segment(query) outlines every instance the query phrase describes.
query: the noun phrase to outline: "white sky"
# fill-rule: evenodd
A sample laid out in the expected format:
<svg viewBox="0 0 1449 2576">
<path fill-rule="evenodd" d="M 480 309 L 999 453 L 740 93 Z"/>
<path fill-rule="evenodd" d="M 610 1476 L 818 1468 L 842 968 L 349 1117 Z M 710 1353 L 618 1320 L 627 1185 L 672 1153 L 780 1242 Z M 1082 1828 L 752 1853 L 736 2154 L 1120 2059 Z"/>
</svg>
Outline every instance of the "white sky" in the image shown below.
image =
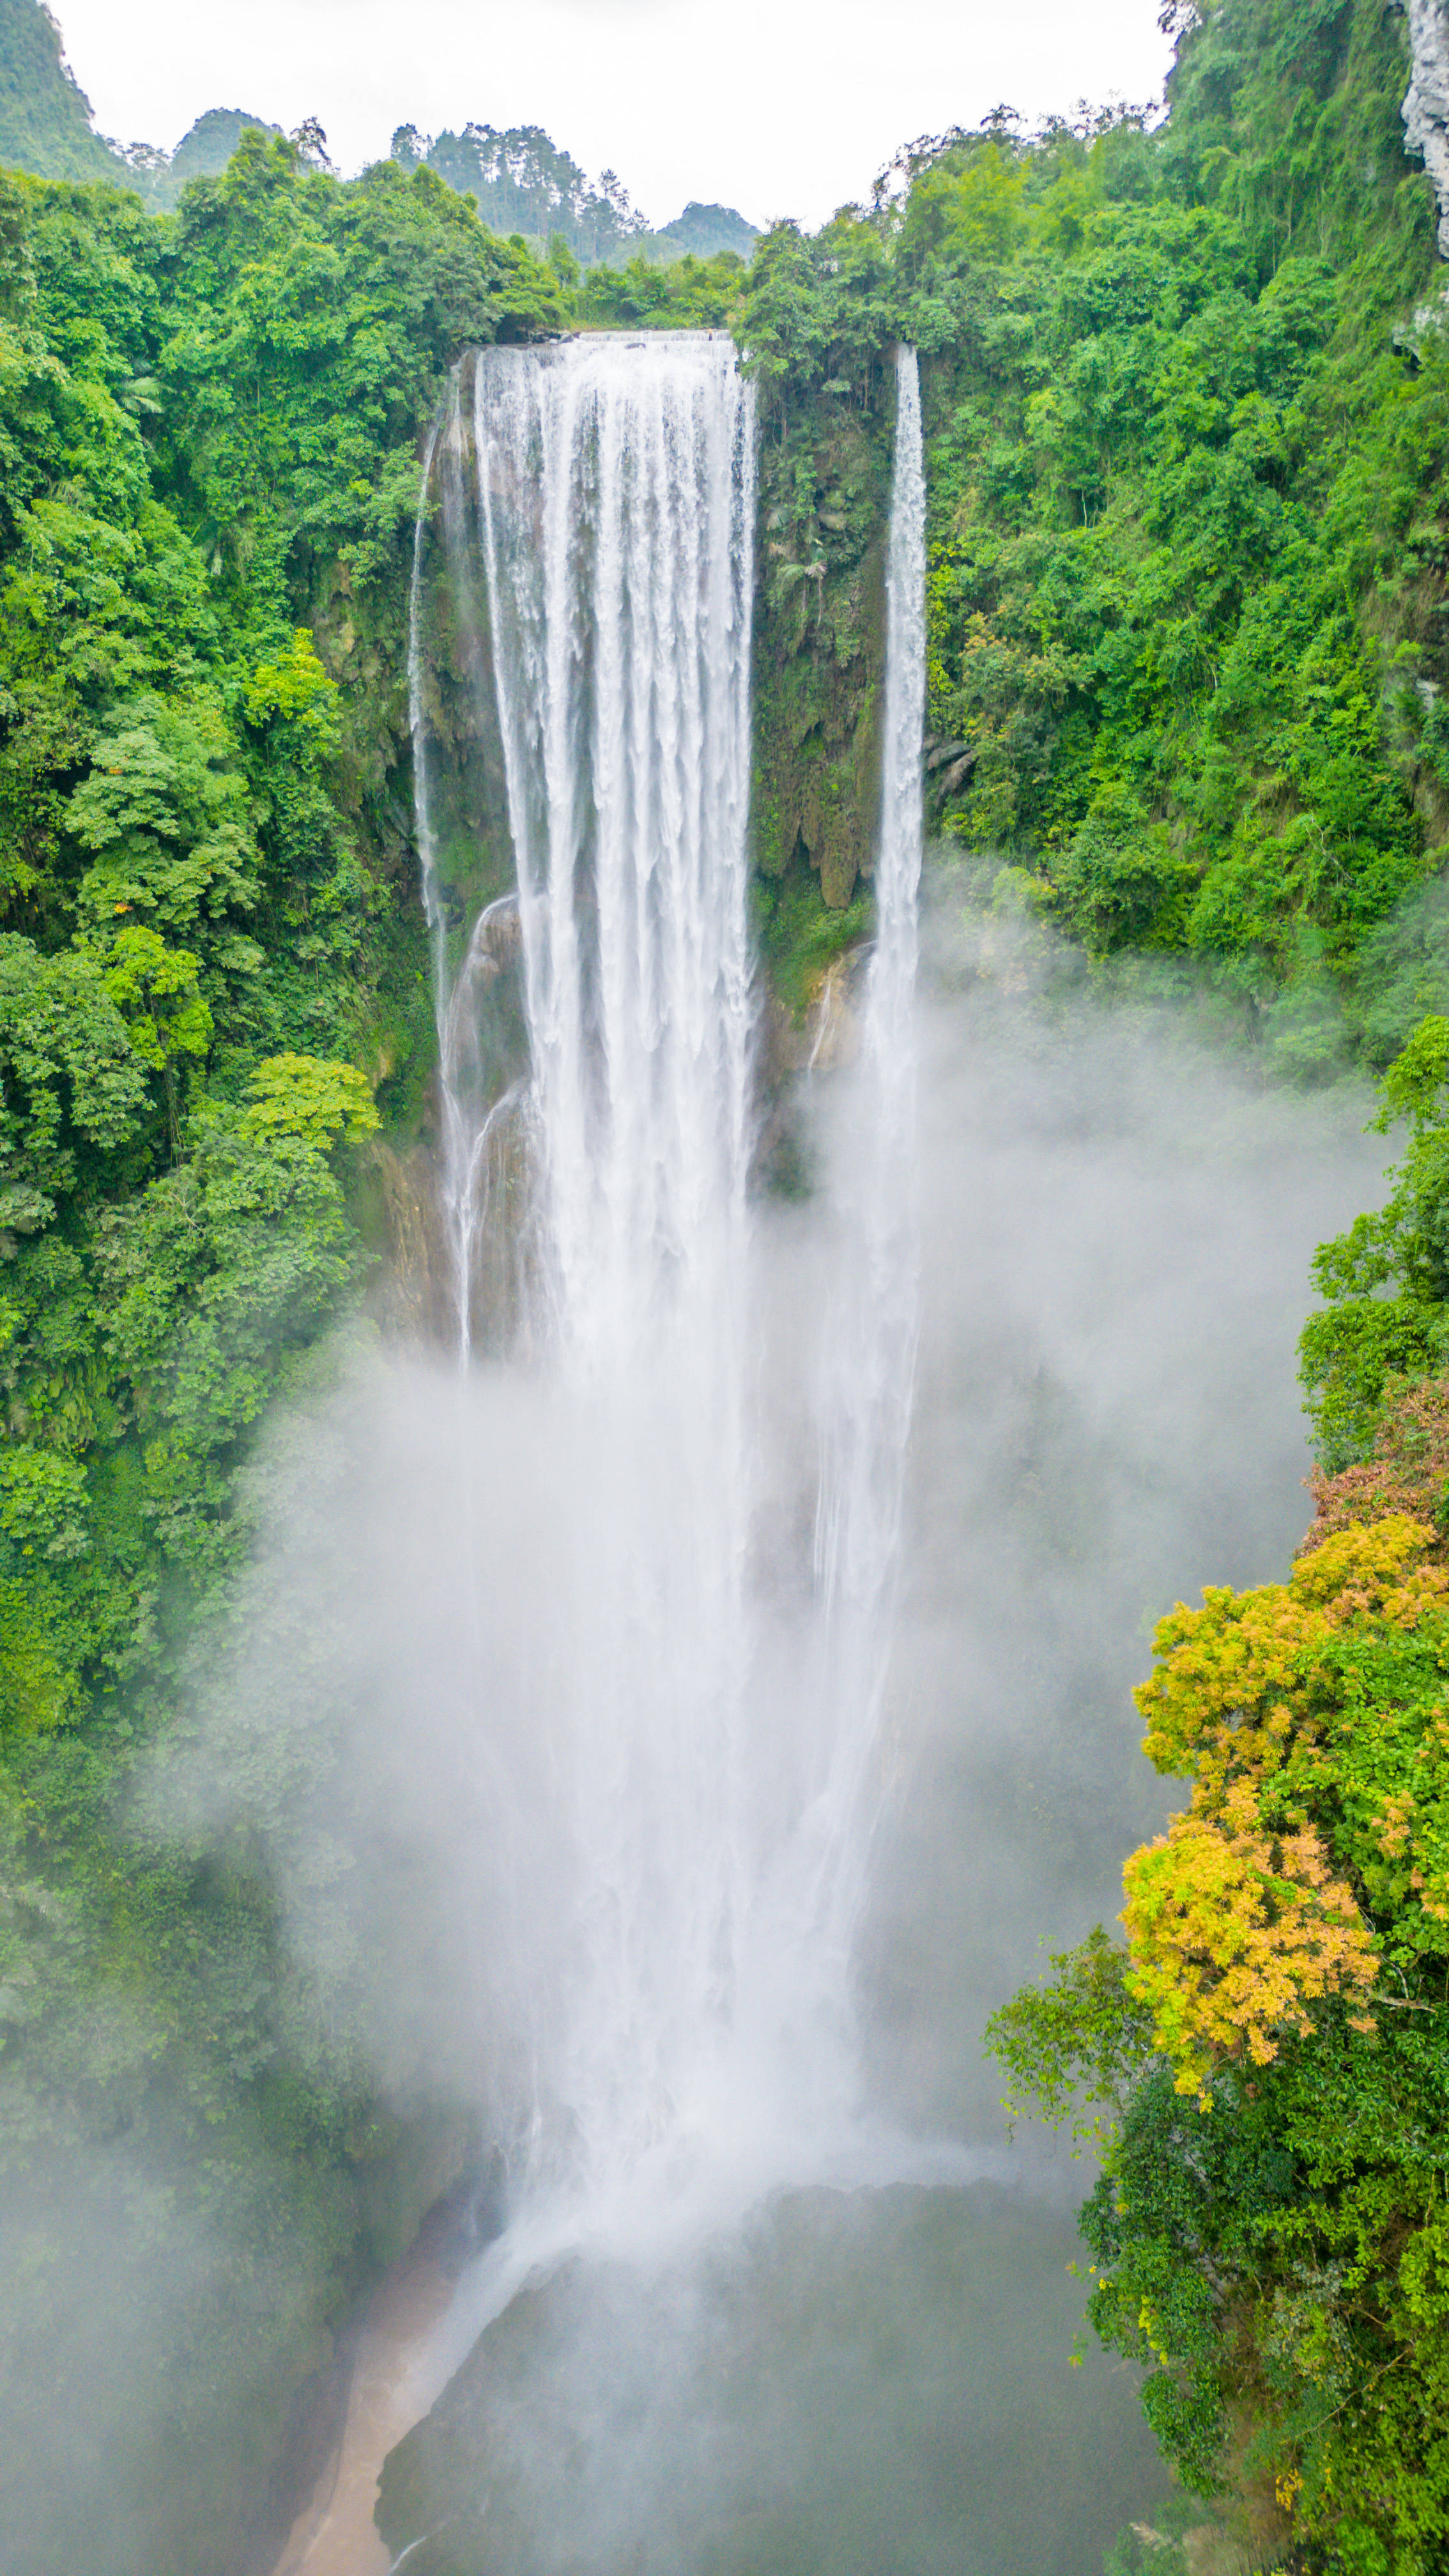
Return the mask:
<svg viewBox="0 0 1449 2576">
<path fill-rule="evenodd" d="M 386 152 L 393 127 L 407 121 L 431 132 L 468 122 L 541 125 L 593 175 L 610 164 L 654 223 L 669 221 L 689 197 L 735 205 L 756 224 L 787 214 L 815 226 L 839 203 L 865 195 L 876 172 L 905 140 L 979 117 L 1002 100 L 1029 117 L 1115 96 L 1145 102 L 1160 93 L 1169 51 L 1156 26 L 1157 0 L 874 0 L 546 0 L 52 0 L 71 63 L 104 134 L 173 147 L 196 116 L 211 106 L 239 107 L 292 130 L 308 114 L 321 118 L 335 159 L 349 171 Z"/>
</svg>

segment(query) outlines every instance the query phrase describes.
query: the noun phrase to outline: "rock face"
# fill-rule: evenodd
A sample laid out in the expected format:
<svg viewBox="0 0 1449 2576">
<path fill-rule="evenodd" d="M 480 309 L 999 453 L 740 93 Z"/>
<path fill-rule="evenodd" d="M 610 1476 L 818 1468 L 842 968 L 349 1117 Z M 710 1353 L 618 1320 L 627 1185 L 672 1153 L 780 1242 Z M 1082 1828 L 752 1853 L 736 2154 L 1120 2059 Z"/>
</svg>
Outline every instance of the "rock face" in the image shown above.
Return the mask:
<svg viewBox="0 0 1449 2576">
<path fill-rule="evenodd" d="M 401 1152 L 376 1139 L 368 1150 L 369 1248 L 382 1256 L 371 1305 L 383 1328 L 415 1343 L 456 1351 L 459 1334 L 456 1223 L 467 1227 L 471 1345 L 479 1351 L 514 1347 L 528 1308 L 532 1271 L 533 1135 L 528 1086 L 530 1052 L 522 990 L 522 929 L 517 897 L 512 893 L 485 907 L 475 922 L 449 1005 L 443 1053 L 448 1081 L 435 1077 L 425 1137 Z M 448 1151 L 449 1124 L 463 1119 L 475 1143 L 465 1184 Z M 466 1211 L 459 1220 L 455 1195 L 465 1185 Z"/>
<path fill-rule="evenodd" d="M 848 401 L 816 392 L 787 408 L 760 448 L 754 639 L 754 779 L 751 820 L 752 860 L 766 879 L 779 880 L 802 861 L 815 873 L 825 907 L 842 911 L 873 861 L 880 792 L 880 736 L 885 650 L 884 576 L 891 454 L 890 416 L 883 402 L 868 415 Z"/>
<path fill-rule="evenodd" d="M 870 943 L 858 943 L 830 962 L 816 981 L 804 1020 L 797 1019 L 768 988 L 764 995 L 757 1075 L 766 1101 L 788 1078 L 809 1073 L 825 1073 L 847 1068 L 855 1062 L 859 1048 L 859 1005 L 864 975 L 871 953 Z"/>
<path fill-rule="evenodd" d="M 1412 59 L 1411 81 L 1402 109 L 1407 149 L 1422 155 L 1440 210 L 1438 239 L 1441 256 L 1449 258 L 1449 0 L 1404 0 L 1409 25 Z"/>
</svg>

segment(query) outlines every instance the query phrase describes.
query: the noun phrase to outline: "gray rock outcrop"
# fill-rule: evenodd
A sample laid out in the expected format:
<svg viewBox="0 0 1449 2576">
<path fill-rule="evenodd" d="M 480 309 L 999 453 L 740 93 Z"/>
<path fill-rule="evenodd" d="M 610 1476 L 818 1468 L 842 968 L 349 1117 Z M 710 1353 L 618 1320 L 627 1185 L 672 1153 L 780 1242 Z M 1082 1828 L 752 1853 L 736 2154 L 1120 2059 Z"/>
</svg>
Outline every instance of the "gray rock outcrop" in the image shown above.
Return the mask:
<svg viewBox="0 0 1449 2576">
<path fill-rule="evenodd" d="M 1449 258 L 1449 0 L 1404 0 L 1411 40 L 1412 68 L 1410 85 L 1402 106 L 1407 150 L 1421 154 L 1439 206 L 1438 242 L 1441 256 Z"/>
</svg>

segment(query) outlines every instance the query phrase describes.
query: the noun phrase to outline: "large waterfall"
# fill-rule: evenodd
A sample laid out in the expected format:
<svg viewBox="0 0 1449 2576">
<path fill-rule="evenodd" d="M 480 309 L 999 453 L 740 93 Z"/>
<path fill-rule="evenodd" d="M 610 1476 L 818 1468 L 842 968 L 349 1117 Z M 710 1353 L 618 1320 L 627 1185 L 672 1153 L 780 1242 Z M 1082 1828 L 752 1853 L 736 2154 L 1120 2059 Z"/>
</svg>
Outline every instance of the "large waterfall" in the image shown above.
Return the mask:
<svg viewBox="0 0 1449 2576">
<path fill-rule="evenodd" d="M 1115 1903 L 1121 1811 L 1152 1832 L 1158 1784 L 1126 1785 L 1136 1611 L 1217 1564 L 1243 1390 L 1277 1382 L 1327 1164 L 1285 1232 L 1280 1207 L 1303 1128 L 1264 1131 L 1210 1065 L 1021 993 L 1009 924 L 962 915 L 943 865 L 931 991 L 917 999 L 925 638 L 923 428 L 915 358 L 898 353 L 871 935 L 830 970 L 814 1033 L 790 1035 L 753 956 L 747 838 L 751 709 L 781 674 L 750 669 L 756 464 L 750 391 L 722 337 L 613 335 L 468 358 L 435 429 L 416 537 L 411 666 L 418 830 L 435 967 L 441 1090 L 435 1200 L 401 1200 L 425 1246 L 404 1283 L 446 1354 L 380 1369 L 323 1468 L 336 1513 L 300 1525 L 298 1649 L 310 1714 L 314 1599 L 344 1603 L 325 1630 L 325 1688 L 358 1766 L 338 1805 L 369 1874 L 334 1897 L 348 1845 L 310 1839 L 293 1907 L 327 1964 L 377 1956 L 379 2045 L 405 2099 L 471 2109 L 490 2169 L 434 2213 L 364 2330 L 340 2475 L 278 2576 L 702 2576 L 827 2567 L 834 2576 L 1079 2576 L 1161 2490 L 1120 2372 L 1066 2369 L 1076 2309 L 1061 2173 L 1034 2149 L 1004 2149 L 981 2028 L 1044 1937 L 1068 1942 Z M 1224 1136 L 1188 1168 L 1166 1093 L 1186 1062 Z M 1263 1526 L 1274 1549 L 1292 1526 L 1301 1447 L 1285 1408 Z M 263 1643 L 255 1743 L 294 1684 Z M 1139 1249 L 1163 1205 L 1182 1249 L 1160 1278 Z M 793 463 L 761 452 L 765 525 Z M 875 469 L 874 427 L 854 447 L 862 493 Z M 1212 1374 L 1180 1356 L 1219 1335 Z"/>
<path fill-rule="evenodd" d="M 434 954 L 442 1100 L 434 1312 L 453 1365 L 397 1374 L 420 1529 L 385 1537 L 419 1595 L 393 1777 L 406 1804 L 411 1757 L 446 1810 L 445 1932 L 428 1954 L 456 1998 L 439 2025 L 507 2168 L 489 2233 L 396 2384 L 380 2338 L 389 2453 L 378 2514 L 394 2563 L 522 2576 L 742 2576 L 762 2566 L 951 2571 L 1025 2566 L 1075 2576 L 1136 2495 L 1107 2388 L 1073 2414 L 1055 2393 L 1069 2336 L 1068 2231 L 1009 2182 L 977 2042 L 1040 1875 L 1060 1874 L 1064 1822 L 1022 1763 L 1082 1729 L 1076 1589 L 1070 1647 L 1025 1670 L 1016 1641 L 1041 1601 L 1042 1506 L 1027 1440 L 1053 1390 L 1056 1262 L 1041 1333 L 1013 1344 L 1032 1173 L 990 1088 L 993 1036 L 933 995 L 919 1114 L 932 1185 L 918 1190 L 917 970 L 925 655 L 923 431 L 915 356 L 898 353 L 872 937 L 834 975 L 830 1047 L 800 1042 L 788 1105 L 751 938 L 748 844 L 755 461 L 751 394 L 723 337 L 657 334 L 483 352 L 463 364 L 434 439 L 418 526 L 411 665 L 419 838 Z M 808 1193 L 786 1201 L 756 1181 L 784 1115 L 796 1117 Z M 331 2516 L 339 2551 L 306 2576 L 383 2575 Z M 1096 1455 L 1069 1402 L 1053 1457 L 1069 1477 Z M 357 2513 L 372 2515 L 373 2417 L 359 2398 Z M 1011 1294 L 984 1293 L 995 1240 Z"/>
<path fill-rule="evenodd" d="M 863 994 L 857 1152 L 835 1208 L 834 1276 L 815 1408 L 818 1467 L 811 1602 L 784 1673 L 754 1566 L 759 1500 L 750 1164 L 754 997 L 746 900 L 754 438 L 752 397 L 725 337 L 675 334 L 481 352 L 462 373 L 430 461 L 454 655 L 474 696 L 468 724 L 501 764 L 517 891 L 460 918 L 436 813 L 421 634 L 426 499 L 414 582 L 412 682 L 418 825 L 437 971 L 446 1203 L 460 1358 L 476 1349 L 479 1274 L 522 1282 L 492 1334 L 505 1365 L 545 1373 L 569 1430 L 560 1445 L 553 1616 L 532 1792 L 550 1808 L 543 1839 L 559 1917 L 528 2004 L 529 2100 L 517 2106 L 514 2206 L 592 2209 L 728 2188 L 747 2195 L 837 2152 L 853 2111 L 849 1946 L 860 1895 L 896 1568 L 914 1355 L 915 1276 L 910 1183 L 923 672 L 923 493 L 915 358 L 901 352 L 888 590 L 889 660 L 875 948 Z M 521 982 L 527 1063 L 509 1068 L 482 1027 L 511 956 Z"/>
</svg>

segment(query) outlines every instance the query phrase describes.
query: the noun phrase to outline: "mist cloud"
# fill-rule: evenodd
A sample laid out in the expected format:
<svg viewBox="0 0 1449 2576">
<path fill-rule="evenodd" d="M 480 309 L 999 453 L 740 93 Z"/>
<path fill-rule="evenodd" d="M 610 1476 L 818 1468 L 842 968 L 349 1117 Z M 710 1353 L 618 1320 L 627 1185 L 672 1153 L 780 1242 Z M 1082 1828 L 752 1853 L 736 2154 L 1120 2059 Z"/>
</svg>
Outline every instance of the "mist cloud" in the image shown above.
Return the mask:
<svg viewBox="0 0 1449 2576">
<path fill-rule="evenodd" d="M 1177 1014 L 1118 1010 L 1069 990 L 1000 924 L 963 914 L 958 887 L 946 895 L 922 1023 L 922 1332 L 905 1572 L 857 1972 L 865 2108 L 903 2132 L 1002 2151 L 997 2075 L 979 2051 L 983 2020 L 1055 1945 L 1116 1914 L 1122 1857 L 1174 1800 L 1141 1760 L 1129 1687 L 1146 1670 L 1150 1621 L 1206 1582 L 1274 1579 L 1308 1519 L 1294 1355 L 1313 1245 L 1376 1195 L 1380 1155 L 1362 1135 L 1360 1094 L 1275 1094 Z M 437 1359 L 370 1346 L 339 1357 L 337 1382 L 275 1427 L 252 1474 L 255 1564 L 194 1672 L 186 1712 L 136 1797 L 133 1830 L 271 1883 L 283 1930 L 274 2026 L 281 2046 L 411 2118 L 461 2110 L 468 2135 L 518 2152 L 565 2095 L 574 1893 L 568 1796 L 554 1719 L 559 1623 L 591 1599 L 589 1493 L 608 1428 L 577 1413 L 541 1370 L 480 1369 L 466 1387 Z M 622 2567 L 650 2495 L 680 2512 L 744 2514 L 712 2568 L 761 2531 L 840 2531 L 877 2470 L 841 2461 L 832 2424 L 900 2403 L 929 2425 L 934 2386 L 954 2388 L 958 2445 L 991 2384 L 990 2347 L 1003 2328 L 1039 2359 L 1065 2345 L 1067 2210 L 1083 2178 L 1023 2140 L 1020 2191 L 797 2196 L 727 2226 L 712 2250 L 631 2276 L 586 2264 L 543 2292 L 548 2332 L 532 2359 L 514 2323 L 515 2427 L 527 2420 L 545 2350 L 553 2423 L 581 2445 L 572 2513 L 594 2521 Z M 53 2529 L 62 2501 L 148 2477 L 136 2410 L 174 2408 L 174 2335 L 197 2332 L 230 2275 L 226 2222 L 137 2239 L 136 2209 L 175 2193 L 194 2145 L 180 2132 L 77 2143 L 43 2180 L 48 2228 L 63 2203 L 72 2254 L 49 2282 L 45 2314 L 71 2353 L 10 2503 L 15 2528 Z M 834 1242 L 819 1201 L 761 1208 L 755 1235 L 760 1499 L 751 1580 L 761 1611 L 753 1722 L 764 1798 L 787 1798 L 806 1695 L 817 1362 Z M 758 2345 L 760 2283 L 795 2279 L 793 2315 L 849 2278 L 874 2315 L 910 2239 L 924 2268 L 1011 2265 L 924 2330 L 841 2347 L 841 2378 Z M 1089 2421 L 1109 2501 L 1155 2473 L 1125 2380 L 1082 2399 L 1064 2369 L 1033 2440 L 1062 2445 L 1061 2514 L 1072 2524 L 1071 2446 Z M 1020 2475 L 984 2432 L 959 2495 L 921 2522 L 924 2567 L 960 2565 L 964 2530 L 1009 2532 Z M 802 1087 L 807 1157 L 822 1176 L 851 1148 L 852 1082 L 841 1074 Z M 598 2499 L 636 2376 L 661 2354 L 685 2398 L 658 2393 L 632 2421 L 630 2487 Z M 643 1423 L 635 1454 L 665 1516 L 677 1511 L 667 1421 Z M 524 2447 L 506 2474 L 551 2515 L 548 2465 Z M 729 2389 L 784 2387 L 796 2368 L 796 2399 L 741 2404 Z M 0 2215 L 23 2256 L 28 2210 L 12 2197 Z M 1079 2563 L 1044 2527 L 1041 2567 Z M 779 2428 L 806 2469 L 791 2489 Z M 813 2276 L 804 2243 L 836 2247 Z"/>
</svg>

